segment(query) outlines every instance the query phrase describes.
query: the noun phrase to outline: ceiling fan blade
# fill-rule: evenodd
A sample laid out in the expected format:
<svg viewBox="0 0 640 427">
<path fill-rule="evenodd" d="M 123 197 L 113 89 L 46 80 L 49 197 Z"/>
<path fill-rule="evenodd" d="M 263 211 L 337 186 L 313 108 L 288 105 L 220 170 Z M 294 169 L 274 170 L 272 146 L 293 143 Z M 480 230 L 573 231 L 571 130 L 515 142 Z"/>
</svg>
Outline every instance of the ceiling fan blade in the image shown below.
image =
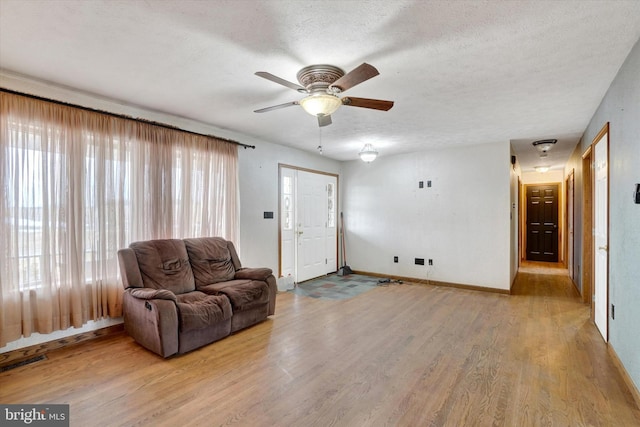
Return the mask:
<svg viewBox="0 0 640 427">
<path fill-rule="evenodd" d="M 349 97 L 342 98 L 343 105 L 348 106 L 360 107 L 365 108 L 387 111 L 393 107 L 394 103 L 393 101 L 382 100 L 374 99 L 361 98 Z"/>
<path fill-rule="evenodd" d="M 362 64 L 346 74 L 329 86 L 339 88 L 341 92 L 343 92 L 367 80 L 378 75 L 379 73 L 377 69 L 369 64 L 365 63 Z"/>
<path fill-rule="evenodd" d="M 264 108 L 256 110 L 253 111 L 256 113 L 262 113 L 271 111 L 296 105 L 300 105 L 298 101 L 293 101 L 286 103 L 277 105 Z"/>
<path fill-rule="evenodd" d="M 331 115 L 318 115 L 318 121 L 319 127 L 323 127 L 332 124 L 332 122 Z"/>
<path fill-rule="evenodd" d="M 270 73 L 261 71 L 255 73 L 255 75 L 259 76 L 266 79 L 284 86 L 292 89 L 296 90 L 301 93 L 308 93 L 307 89 L 297 84 L 288 81 L 274 75 Z"/>
</svg>

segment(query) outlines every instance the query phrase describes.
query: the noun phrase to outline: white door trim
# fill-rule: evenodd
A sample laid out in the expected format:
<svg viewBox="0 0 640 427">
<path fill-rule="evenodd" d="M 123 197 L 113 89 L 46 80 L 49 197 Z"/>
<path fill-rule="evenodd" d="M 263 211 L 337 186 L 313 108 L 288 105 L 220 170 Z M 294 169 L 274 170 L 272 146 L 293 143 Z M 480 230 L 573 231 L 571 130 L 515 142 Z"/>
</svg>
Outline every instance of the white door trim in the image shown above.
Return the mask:
<svg viewBox="0 0 640 427">
<path fill-rule="evenodd" d="M 320 275 L 337 271 L 338 237 L 337 215 L 338 209 L 338 175 L 279 163 L 279 210 L 278 214 L 279 222 L 279 277 L 291 275 L 294 282 L 299 282 L 299 268 L 303 235 L 298 233 L 303 230 L 299 227 L 301 207 L 299 173 L 312 174 L 313 180 L 324 181 L 323 190 L 325 195 L 322 199 L 322 206 L 318 207 L 322 220 L 324 243 L 313 249 L 323 251 L 322 262 L 322 268 L 319 267 L 312 269 Z M 288 197 L 289 205 L 285 207 L 285 202 Z M 284 181 L 288 179 L 288 185 Z"/>
<path fill-rule="evenodd" d="M 608 153 L 609 143 L 609 127 L 608 122 L 595 139 L 593 145 L 594 186 L 593 190 L 594 200 L 593 206 L 594 220 L 593 235 L 594 295 L 594 321 L 604 340 L 608 343 L 609 290 L 608 257 L 609 240 L 608 236 L 609 222 L 609 157 Z"/>
</svg>

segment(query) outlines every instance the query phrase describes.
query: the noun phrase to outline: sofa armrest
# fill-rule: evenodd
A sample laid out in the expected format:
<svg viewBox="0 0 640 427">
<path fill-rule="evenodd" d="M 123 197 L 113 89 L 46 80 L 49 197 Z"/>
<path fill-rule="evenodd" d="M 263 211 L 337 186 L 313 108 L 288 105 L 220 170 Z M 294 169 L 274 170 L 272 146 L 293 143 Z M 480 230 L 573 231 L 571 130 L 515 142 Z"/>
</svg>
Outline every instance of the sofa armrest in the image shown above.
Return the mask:
<svg viewBox="0 0 640 427">
<path fill-rule="evenodd" d="M 150 300 L 154 299 L 169 300 L 177 302 L 175 294 L 169 290 L 163 289 L 139 288 L 130 288 L 128 291 L 131 295 L 137 299 Z"/>
<path fill-rule="evenodd" d="M 243 279 L 263 281 L 267 283 L 269 290 L 269 302 L 268 315 L 273 315 L 275 312 L 275 308 L 277 289 L 276 281 L 270 268 L 241 268 L 235 271 L 235 279 Z"/>
<path fill-rule="evenodd" d="M 140 288 L 144 286 L 143 281 L 135 253 L 131 248 L 119 249 L 117 253 L 123 285 L 124 289 L 133 288 Z"/>
<path fill-rule="evenodd" d="M 163 299 L 142 299 L 132 296 L 133 289 L 128 289 L 123 296 L 123 310 L 125 330 L 142 346 L 165 358 L 177 353 L 179 349 L 179 331 L 178 308 L 174 301 Z M 144 289 L 136 289 L 142 291 Z"/>
<path fill-rule="evenodd" d="M 235 271 L 235 279 L 242 279 L 257 280 L 266 281 L 269 276 L 272 275 L 272 270 L 269 268 L 241 268 Z"/>
</svg>

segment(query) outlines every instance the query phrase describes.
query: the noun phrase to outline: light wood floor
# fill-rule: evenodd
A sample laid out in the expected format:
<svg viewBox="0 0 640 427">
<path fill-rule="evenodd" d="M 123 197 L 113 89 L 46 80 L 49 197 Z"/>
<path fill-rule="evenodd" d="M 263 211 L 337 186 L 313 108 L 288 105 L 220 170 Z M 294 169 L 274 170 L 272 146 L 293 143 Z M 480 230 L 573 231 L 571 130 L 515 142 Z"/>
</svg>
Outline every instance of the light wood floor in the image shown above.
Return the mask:
<svg viewBox="0 0 640 427">
<path fill-rule="evenodd" d="M 323 301 L 287 293 L 278 295 L 276 317 L 190 354 L 164 360 L 147 351 L 122 333 L 49 353 L 47 360 L 0 373 L 0 403 L 69 403 L 73 426 L 330 426 L 640 426 L 640 412 L 613 363 L 608 351 L 567 277 L 547 274 L 519 273 L 513 296 L 405 283 L 378 288 L 347 301 Z"/>
</svg>

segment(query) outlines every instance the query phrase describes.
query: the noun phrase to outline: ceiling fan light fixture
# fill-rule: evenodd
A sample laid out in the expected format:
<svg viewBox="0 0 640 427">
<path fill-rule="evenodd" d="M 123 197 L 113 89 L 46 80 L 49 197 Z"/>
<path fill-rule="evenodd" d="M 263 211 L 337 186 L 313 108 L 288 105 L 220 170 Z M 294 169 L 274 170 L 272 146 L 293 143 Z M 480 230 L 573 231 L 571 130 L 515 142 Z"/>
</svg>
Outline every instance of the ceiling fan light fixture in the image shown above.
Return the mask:
<svg viewBox="0 0 640 427">
<path fill-rule="evenodd" d="M 378 153 L 370 143 L 366 143 L 362 149 L 359 153 L 359 156 L 363 162 L 369 163 L 373 161 L 377 158 Z"/>
<path fill-rule="evenodd" d="M 334 95 L 326 93 L 316 93 L 308 96 L 299 101 L 299 103 L 306 112 L 314 116 L 323 116 L 330 115 L 336 111 L 342 104 L 342 100 L 338 97 Z"/>
<path fill-rule="evenodd" d="M 308 95 L 301 100 L 271 106 L 254 110 L 255 113 L 263 113 L 292 106 L 300 106 L 309 114 L 315 116 L 318 120 L 318 126 L 323 127 L 332 124 L 331 115 L 342 105 L 353 107 L 372 109 L 382 111 L 387 111 L 394 106 L 394 101 L 353 97 L 341 98 L 337 95 L 380 74 L 371 64 L 363 63 L 346 74 L 341 68 L 327 64 L 316 64 L 305 67 L 298 71 L 297 78 L 299 84 L 288 81 L 265 71 L 259 71 L 255 73 L 257 76 Z"/>
</svg>

